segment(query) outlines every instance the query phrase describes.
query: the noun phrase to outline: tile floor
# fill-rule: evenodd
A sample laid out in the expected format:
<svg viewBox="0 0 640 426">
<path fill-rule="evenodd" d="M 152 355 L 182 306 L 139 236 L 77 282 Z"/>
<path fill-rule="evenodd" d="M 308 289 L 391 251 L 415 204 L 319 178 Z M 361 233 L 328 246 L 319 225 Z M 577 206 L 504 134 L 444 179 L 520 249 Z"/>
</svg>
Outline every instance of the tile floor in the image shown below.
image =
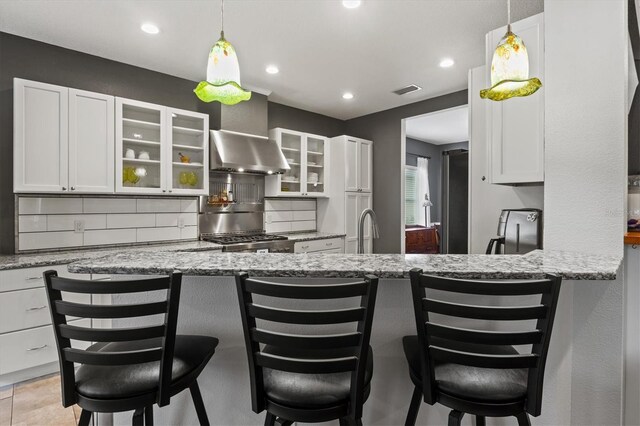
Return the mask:
<svg viewBox="0 0 640 426">
<path fill-rule="evenodd" d="M 9 386 L 0 388 L 0 426 L 76 426 L 80 415 L 80 409 L 76 406 L 65 408 L 61 406 L 60 391 L 60 378 L 58 373 Z"/>
</svg>

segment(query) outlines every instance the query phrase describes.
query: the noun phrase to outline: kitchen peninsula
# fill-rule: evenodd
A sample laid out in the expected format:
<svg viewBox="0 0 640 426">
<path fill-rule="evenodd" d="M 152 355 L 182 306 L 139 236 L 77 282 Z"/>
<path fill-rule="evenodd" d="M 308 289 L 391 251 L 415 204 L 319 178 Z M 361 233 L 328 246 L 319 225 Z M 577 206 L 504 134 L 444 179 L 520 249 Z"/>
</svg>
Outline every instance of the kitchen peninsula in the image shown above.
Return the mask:
<svg viewBox="0 0 640 426">
<path fill-rule="evenodd" d="M 564 312 L 572 312 L 574 300 L 583 289 L 587 293 L 619 285 L 620 257 L 548 251 L 536 251 L 523 256 L 488 255 L 411 255 L 389 254 L 356 255 L 344 254 L 278 254 L 224 253 L 209 251 L 183 253 L 159 250 L 149 252 L 127 251 L 107 256 L 79 261 L 68 266 L 69 272 L 89 274 L 112 274 L 112 279 L 143 275 L 164 274 L 172 270 L 184 272 L 178 328 L 179 333 L 211 335 L 220 338 L 220 343 L 215 358 L 202 374 L 200 381 L 208 411 L 220 424 L 231 425 L 262 424 L 264 414 L 257 415 L 249 410 L 229 410 L 250 402 L 250 388 L 240 315 L 233 274 L 243 270 L 255 276 L 279 277 L 283 282 L 295 282 L 297 277 L 305 276 L 342 282 L 371 273 L 381 277 L 371 340 L 374 356 L 374 373 L 370 398 L 364 409 L 363 423 L 371 425 L 399 424 L 404 417 L 412 388 L 407 379 L 408 375 L 401 342 L 402 336 L 415 333 L 410 285 L 407 277 L 411 268 L 422 268 L 425 272 L 457 277 L 493 279 L 503 278 L 536 278 L 548 273 L 561 274 L 566 281 L 558 310 L 557 324 L 553 334 L 546 376 L 543 416 L 533 421 L 548 424 L 562 424 L 563 408 L 560 396 L 566 392 L 562 384 L 574 363 L 573 354 L 583 354 L 585 343 L 564 320 Z M 156 410 L 156 418 L 163 424 L 195 424 L 195 413 L 188 398 L 177 398 L 169 406 Z M 430 424 L 445 424 L 448 411 L 441 406 L 425 409 Z M 134 303 L 153 300 L 151 295 L 141 294 L 134 300 L 113 299 L 113 303 Z M 125 424 L 130 420 L 127 414 L 115 414 L 115 424 Z M 599 351 L 611 351 L 607 348 L 588 347 L 596 357 Z M 458 297 L 455 303 L 466 303 L 465 297 Z M 125 326 L 134 322 L 120 322 L 117 326 Z"/>
</svg>

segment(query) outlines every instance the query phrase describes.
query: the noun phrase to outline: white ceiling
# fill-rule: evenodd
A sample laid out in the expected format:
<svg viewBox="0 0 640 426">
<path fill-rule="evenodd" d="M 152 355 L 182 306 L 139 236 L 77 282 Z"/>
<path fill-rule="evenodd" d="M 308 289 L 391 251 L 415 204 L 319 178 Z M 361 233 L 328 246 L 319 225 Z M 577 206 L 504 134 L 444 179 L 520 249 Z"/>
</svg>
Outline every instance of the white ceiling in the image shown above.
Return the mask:
<svg viewBox="0 0 640 426">
<path fill-rule="evenodd" d="M 483 64 L 485 33 L 506 24 L 506 0 L 364 0 L 358 9 L 348 10 L 338 0 L 227 0 L 225 4 L 225 35 L 238 51 L 243 85 L 272 92 L 269 100 L 343 119 L 347 119 L 467 88 L 467 69 Z M 219 1 L 187 0 L 34 0 L 28 1 L 0 0 L 0 30 L 76 50 L 197 81 L 205 78 L 208 50 L 219 37 L 220 23 Z M 513 0 L 512 5 L 513 21 L 542 11 L 544 0 Z M 413 82 L 424 89 L 401 97 L 390 92 Z M 140 24 L 148 21 L 160 26 L 160 34 L 153 36 L 140 32 Z M 443 69 L 437 66 L 443 57 L 452 57 L 456 62 L 453 68 Z M 265 73 L 265 65 L 274 63 L 280 68 L 280 74 L 272 75 Z M 347 90 L 355 94 L 354 99 L 347 101 L 340 96 Z"/>
<path fill-rule="evenodd" d="M 408 119 L 406 121 L 406 136 L 410 138 L 438 145 L 468 141 L 468 106 L 452 109 Z"/>
</svg>

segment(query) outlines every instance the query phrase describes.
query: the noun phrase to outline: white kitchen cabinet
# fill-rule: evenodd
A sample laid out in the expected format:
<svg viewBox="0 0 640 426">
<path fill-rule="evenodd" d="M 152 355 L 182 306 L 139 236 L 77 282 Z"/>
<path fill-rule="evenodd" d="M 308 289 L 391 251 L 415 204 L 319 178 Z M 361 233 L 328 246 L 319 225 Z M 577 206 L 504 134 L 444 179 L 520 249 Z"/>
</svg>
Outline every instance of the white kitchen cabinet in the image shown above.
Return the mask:
<svg viewBox="0 0 640 426">
<path fill-rule="evenodd" d="M 345 198 L 345 209 L 344 216 L 346 237 L 345 238 L 345 253 L 357 253 L 358 241 L 358 228 L 360 215 L 362 211 L 368 208 L 372 208 L 372 195 L 368 193 L 346 192 L 344 196 Z M 371 219 L 368 216 L 365 220 L 363 237 L 364 239 L 364 253 L 372 253 Z"/>
<path fill-rule="evenodd" d="M 116 98 L 116 146 L 115 150 L 116 162 L 116 192 L 121 193 L 148 194 L 208 195 L 208 115 L 122 98 Z M 189 158 L 189 162 L 182 162 L 180 154 Z"/>
<path fill-rule="evenodd" d="M 20 79 L 14 79 L 14 192 L 66 192 L 69 186 L 68 181 L 68 88 Z"/>
<path fill-rule="evenodd" d="M 490 148 L 489 163 L 489 178 L 491 183 L 512 185 L 538 183 L 543 183 L 544 177 L 544 86 L 534 94 L 526 97 L 516 97 L 501 102 L 487 101 L 488 127 L 487 136 Z M 512 31 L 524 40 L 529 57 L 529 77 L 538 77 L 544 85 L 544 15 L 540 13 L 512 24 Z M 486 40 L 486 52 L 487 64 L 491 64 L 493 52 L 506 31 L 506 26 L 487 33 Z M 488 66 L 485 86 L 490 87 L 490 66 Z"/>
<path fill-rule="evenodd" d="M 105 95 L 73 89 L 69 89 L 69 191 L 84 193 L 112 193 L 114 189 L 114 97 Z"/>
<path fill-rule="evenodd" d="M 209 157 L 208 153 L 209 119 L 208 115 L 172 108 L 166 108 L 167 132 L 167 160 L 172 164 L 167 169 L 167 192 L 179 195 L 209 195 Z M 188 157 L 187 163 L 184 157 Z"/>
<path fill-rule="evenodd" d="M 345 233 L 345 253 L 357 253 L 357 243 L 358 221 L 363 209 L 372 208 L 372 151 L 373 145 L 372 141 L 344 135 L 330 139 L 332 175 L 328 199 L 318 200 L 317 207 L 317 228 L 319 232 L 336 233 Z M 365 252 L 372 253 L 371 220 L 367 217 L 365 227 Z"/>
<path fill-rule="evenodd" d="M 113 159 L 114 137 L 113 121 L 114 111 L 114 97 L 21 79 L 14 79 L 14 193 L 35 192 L 74 193 L 112 193 L 114 189 L 114 166 Z"/>
<path fill-rule="evenodd" d="M 294 253 L 344 253 L 344 242 L 343 238 L 331 238 L 329 239 L 325 239 L 306 241 L 295 242 L 294 247 Z"/>
<path fill-rule="evenodd" d="M 56 270 L 60 276 L 82 279 L 91 279 L 89 274 L 72 274 L 67 271 L 66 265 L 49 265 L 47 266 L 0 271 L 0 386 L 33 378 L 56 371 L 58 367 L 58 359 L 46 292 L 44 285 L 43 272 L 47 270 Z M 63 300 L 86 304 L 95 303 L 94 297 L 103 295 L 75 294 L 62 292 Z M 70 319 L 70 323 L 86 327 L 93 325 L 91 319 Z M 75 347 L 86 347 L 91 343 L 71 341 Z"/>
<path fill-rule="evenodd" d="M 330 155 L 328 138 L 321 136 L 279 128 L 270 130 L 270 138 L 276 141 L 291 168 L 285 173 L 266 177 L 265 188 L 266 196 L 275 197 L 281 196 L 290 197 L 310 197 L 319 198 L 327 196 L 330 181 L 329 160 Z"/>
<path fill-rule="evenodd" d="M 345 167 L 344 172 L 345 191 L 364 192 L 372 192 L 372 142 L 367 140 L 345 136 L 335 138 L 339 144 L 344 146 Z"/>
<path fill-rule="evenodd" d="M 122 98 L 116 98 L 116 147 L 115 151 L 116 163 L 116 192 L 121 193 L 154 194 L 166 193 L 167 153 L 167 140 L 165 107 L 158 105 Z"/>
</svg>

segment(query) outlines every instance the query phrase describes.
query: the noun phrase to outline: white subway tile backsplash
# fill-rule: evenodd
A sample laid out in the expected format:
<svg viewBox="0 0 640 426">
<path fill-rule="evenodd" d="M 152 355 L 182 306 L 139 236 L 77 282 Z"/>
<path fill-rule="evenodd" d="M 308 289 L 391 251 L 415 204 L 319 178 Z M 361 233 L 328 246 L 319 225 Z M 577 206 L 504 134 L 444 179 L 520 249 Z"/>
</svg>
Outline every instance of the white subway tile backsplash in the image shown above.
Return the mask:
<svg viewBox="0 0 640 426">
<path fill-rule="evenodd" d="M 196 226 L 185 226 L 184 228 L 180 229 L 180 239 L 193 239 L 198 237 L 198 227 Z"/>
<path fill-rule="evenodd" d="M 178 223 L 179 213 L 159 213 L 155 215 L 156 217 L 156 227 L 177 227 Z"/>
<path fill-rule="evenodd" d="M 265 202 L 265 211 L 290 210 L 292 210 L 292 200 L 282 200 L 266 199 Z"/>
<path fill-rule="evenodd" d="M 79 215 L 47 215 L 47 231 L 73 231 L 75 226 L 75 221 L 80 221 L 84 222 L 84 230 L 97 229 L 104 229 L 106 226 L 106 215 L 102 214 L 83 214 Z"/>
<path fill-rule="evenodd" d="M 275 222 L 273 223 L 269 223 L 265 224 L 265 231 L 268 233 L 278 233 L 291 232 L 292 230 L 292 222 Z"/>
<path fill-rule="evenodd" d="M 19 197 L 19 210 L 20 214 L 53 214 L 76 213 L 82 213 L 82 199 L 78 198 L 71 198 L 63 197 L 59 198 L 39 197 Z"/>
<path fill-rule="evenodd" d="M 110 214 L 106 215 L 107 221 L 106 228 L 127 228 L 150 227 L 156 226 L 156 219 L 155 215 L 150 213 L 146 214 Z"/>
<path fill-rule="evenodd" d="M 132 198 L 83 198 L 83 209 L 84 213 L 136 213 L 136 199 Z"/>
<path fill-rule="evenodd" d="M 297 221 L 291 222 L 291 231 L 293 232 L 304 231 L 315 231 L 316 229 L 316 224 L 315 220 L 311 221 Z"/>
<path fill-rule="evenodd" d="M 167 240 L 196 239 L 198 235 L 198 198 L 178 199 L 123 197 L 50 197 L 20 196 L 18 200 L 18 251 L 88 246 L 94 246 Z M 82 221 L 84 232 L 74 232 L 77 221 Z"/>
<path fill-rule="evenodd" d="M 182 220 L 185 227 L 190 226 L 196 226 L 197 228 L 198 222 L 198 214 L 196 213 L 183 213 L 178 217 Z"/>
<path fill-rule="evenodd" d="M 167 240 L 176 240 L 180 239 L 180 229 L 176 227 L 167 227 L 163 228 L 140 228 L 136 230 L 137 237 L 137 241 L 140 242 L 158 241 Z"/>
<path fill-rule="evenodd" d="M 181 199 L 159 199 L 145 198 L 141 198 L 137 200 L 137 213 L 166 212 L 174 212 L 178 213 L 181 212 Z"/>
<path fill-rule="evenodd" d="M 61 248 L 79 246 L 83 246 L 83 233 L 76 233 L 72 231 L 67 231 L 65 232 L 46 232 L 20 233 L 18 244 L 19 250 L 34 250 L 56 248 Z"/>
<path fill-rule="evenodd" d="M 311 210 L 315 211 L 316 209 L 316 201 L 314 200 L 294 200 L 292 203 L 292 210 Z"/>
<path fill-rule="evenodd" d="M 181 201 L 180 199 L 181 208 L 181 212 L 186 213 L 197 213 L 198 211 L 198 200 L 196 199 L 182 199 Z"/>
<path fill-rule="evenodd" d="M 265 217 L 266 223 L 278 222 L 289 221 L 293 220 L 293 211 L 270 211 L 265 213 Z"/>
<path fill-rule="evenodd" d="M 315 221 L 316 219 L 316 213 L 315 209 L 310 211 L 294 211 L 293 214 L 293 220 L 296 221 Z"/>
<path fill-rule="evenodd" d="M 103 229 L 99 230 L 84 231 L 84 246 L 106 245 L 110 244 L 131 243 L 136 242 L 136 233 L 129 229 Z"/>
<path fill-rule="evenodd" d="M 316 231 L 316 200 L 312 199 L 265 199 L 265 228 L 267 232 L 283 232 L 312 231 Z"/>
<path fill-rule="evenodd" d="M 41 232 L 47 230 L 46 215 L 19 215 L 18 226 L 19 232 Z"/>
</svg>

